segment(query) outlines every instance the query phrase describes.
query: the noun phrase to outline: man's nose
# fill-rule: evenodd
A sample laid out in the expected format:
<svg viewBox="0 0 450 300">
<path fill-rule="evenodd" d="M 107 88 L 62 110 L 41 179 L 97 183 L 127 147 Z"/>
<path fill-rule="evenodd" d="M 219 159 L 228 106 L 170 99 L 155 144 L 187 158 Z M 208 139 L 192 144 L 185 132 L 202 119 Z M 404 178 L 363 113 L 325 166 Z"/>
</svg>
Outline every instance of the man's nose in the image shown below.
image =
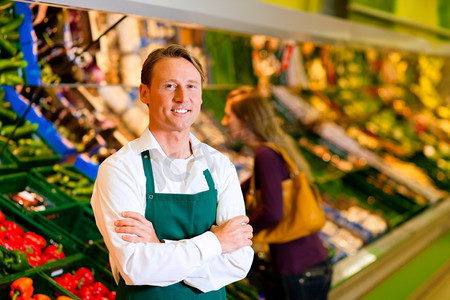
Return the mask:
<svg viewBox="0 0 450 300">
<path fill-rule="evenodd" d="M 184 100 L 185 94 L 186 94 L 182 87 L 177 87 L 175 91 L 175 97 L 174 97 L 176 101 L 183 102 Z"/>
</svg>

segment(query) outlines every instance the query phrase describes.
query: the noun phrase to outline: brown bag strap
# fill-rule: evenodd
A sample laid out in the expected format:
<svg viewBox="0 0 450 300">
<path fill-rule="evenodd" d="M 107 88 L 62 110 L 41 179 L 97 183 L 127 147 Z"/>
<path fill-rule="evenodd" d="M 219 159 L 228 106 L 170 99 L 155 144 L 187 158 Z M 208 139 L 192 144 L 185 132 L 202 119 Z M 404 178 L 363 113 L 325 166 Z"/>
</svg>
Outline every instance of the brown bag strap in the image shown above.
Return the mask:
<svg viewBox="0 0 450 300">
<path fill-rule="evenodd" d="M 298 167 L 283 148 L 275 144 L 270 142 L 265 142 L 264 145 L 272 149 L 276 152 L 280 154 L 285 162 L 286 162 L 291 177 L 293 177 L 299 173 Z M 317 187 L 312 182 L 308 182 L 318 202 L 321 204 L 322 200 L 320 192 Z M 253 189 L 254 191 L 255 184 L 254 179 L 254 175 L 253 177 L 250 185 L 251 187 L 253 183 Z"/>
<path fill-rule="evenodd" d="M 295 175 L 299 173 L 297 166 L 284 149 L 284 148 L 281 147 L 275 144 L 270 142 L 265 142 L 264 145 L 270 148 L 282 156 L 283 160 L 286 162 L 288 169 L 288 170 L 291 175 L 291 176 Z"/>
<path fill-rule="evenodd" d="M 291 177 L 292 177 L 300 172 L 299 171 L 296 165 L 283 148 L 275 144 L 270 142 L 267 142 L 263 144 L 276 152 L 277 153 L 281 155 L 286 164 Z M 256 189 L 255 186 L 255 174 L 253 174 L 250 180 L 250 185 L 249 189 L 250 193 L 254 193 Z"/>
</svg>

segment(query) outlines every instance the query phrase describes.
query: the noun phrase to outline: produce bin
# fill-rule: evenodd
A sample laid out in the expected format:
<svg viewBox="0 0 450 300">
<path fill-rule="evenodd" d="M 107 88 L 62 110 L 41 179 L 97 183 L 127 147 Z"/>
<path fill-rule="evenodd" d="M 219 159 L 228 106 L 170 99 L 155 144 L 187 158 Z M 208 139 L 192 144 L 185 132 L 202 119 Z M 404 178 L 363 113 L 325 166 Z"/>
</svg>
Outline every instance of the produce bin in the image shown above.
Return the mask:
<svg viewBox="0 0 450 300">
<path fill-rule="evenodd" d="M 95 260 L 102 266 L 106 269 L 111 269 L 111 267 L 109 259 L 109 252 L 103 240 L 99 241 L 97 241 L 91 244 L 87 249 L 85 253 L 87 257 L 95 257 Z"/>
<path fill-rule="evenodd" d="M 55 260 L 48 261 L 34 267 L 31 267 L 22 273 L 28 274 L 47 266 L 57 266 L 65 264 L 67 259 L 79 252 L 69 244 L 65 244 L 63 240 L 58 236 L 27 216 L 17 211 L 11 206 L 7 205 L 3 199 L 0 199 L 0 210 L 5 216 L 7 221 L 11 221 L 16 223 L 26 232 L 31 232 L 41 236 L 45 239 L 46 243 L 45 249 L 51 246 L 61 246 L 65 256 Z M 0 276 L 0 285 L 17 276 L 17 274 L 11 273 L 4 276 Z M 0 247 L 5 254 L 6 251 L 4 246 L 0 246 Z"/>
<path fill-rule="evenodd" d="M 27 171 L 32 168 L 35 167 L 48 165 L 52 165 L 61 161 L 62 157 L 62 156 L 53 151 L 53 154 L 45 155 L 40 156 L 40 155 L 29 157 L 23 157 L 16 155 L 9 149 L 8 150 L 14 162 L 18 165 L 19 170 Z M 34 134 L 34 139 L 37 140 L 42 140 L 39 136 L 35 135 Z"/>
<path fill-rule="evenodd" d="M 22 172 L 1 176 L 0 177 L 0 198 L 8 205 L 14 207 L 14 209 L 32 217 L 33 212 L 51 209 L 72 203 L 72 201 L 60 194 L 55 190 L 44 185 L 38 180 L 34 174 Z M 43 201 L 35 205 L 21 205 L 17 202 L 13 200 L 12 196 L 27 190 L 32 193 L 33 192 L 41 196 Z"/>
<path fill-rule="evenodd" d="M 93 181 L 75 168 L 74 166 L 68 165 L 58 165 L 38 167 L 31 169 L 31 173 L 35 175 L 41 182 L 52 190 L 56 190 L 68 198 L 76 202 L 90 202 L 91 194 L 92 196 Z"/>
<path fill-rule="evenodd" d="M 3 152 L 0 156 L 0 175 L 6 174 L 10 174 L 18 171 L 18 166 L 6 152 Z"/>
<path fill-rule="evenodd" d="M 96 225 L 93 213 L 90 207 L 86 204 L 79 204 L 75 203 L 72 205 L 66 206 L 56 209 L 39 212 L 37 221 L 50 231 L 55 234 L 66 243 L 81 251 L 85 251 L 88 246 L 96 242 L 102 242 L 103 240 L 101 235 Z"/>
<path fill-rule="evenodd" d="M 43 274 L 44 273 L 57 283 L 58 277 L 63 276 L 68 273 L 76 276 L 77 271 L 81 268 L 86 268 L 92 272 L 94 282 L 98 282 L 102 284 L 110 291 L 114 292 L 117 288 L 115 283 L 114 278 L 110 270 L 104 268 L 98 264 L 96 260 L 90 258 L 85 255 L 78 257 L 78 258 L 58 267 L 54 267 L 43 270 Z M 72 292 L 76 295 L 76 291 Z"/>
<path fill-rule="evenodd" d="M 377 199 L 377 205 L 384 207 L 381 211 L 394 211 L 400 217 L 394 225 L 397 226 L 403 222 L 410 219 L 428 207 L 427 200 L 422 196 L 413 192 L 406 187 L 399 184 L 373 169 L 369 169 L 356 172 L 349 173 L 342 179 L 345 183 L 350 185 L 361 191 L 370 195 Z"/>
<path fill-rule="evenodd" d="M 52 299 L 56 299 L 55 293 L 66 296 L 76 299 L 69 291 L 63 288 L 58 284 L 52 280 L 49 276 L 43 273 L 39 272 L 32 273 L 17 274 L 17 276 L 9 278 L 7 281 L 3 281 L 0 285 L 0 299 L 10 299 L 10 287 L 14 280 L 23 277 L 28 277 L 32 279 L 34 291 L 33 295 L 38 294 L 43 294 L 48 296 Z"/>
</svg>

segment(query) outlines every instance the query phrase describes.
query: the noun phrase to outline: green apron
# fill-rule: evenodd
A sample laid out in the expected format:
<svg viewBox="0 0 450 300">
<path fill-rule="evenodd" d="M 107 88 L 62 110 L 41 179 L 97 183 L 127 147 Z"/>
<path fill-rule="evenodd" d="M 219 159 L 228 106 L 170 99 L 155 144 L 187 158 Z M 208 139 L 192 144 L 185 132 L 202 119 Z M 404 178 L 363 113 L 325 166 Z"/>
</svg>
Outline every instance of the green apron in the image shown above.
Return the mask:
<svg viewBox="0 0 450 300">
<path fill-rule="evenodd" d="M 152 222 L 159 239 L 175 240 L 188 239 L 201 234 L 210 229 L 211 225 L 215 224 L 217 199 L 217 191 L 214 186 L 214 182 L 208 169 L 203 172 L 209 187 L 209 190 L 195 194 L 173 194 L 155 193 L 154 181 L 149 150 L 142 152 L 142 158 L 146 180 L 146 197 L 147 199 L 145 217 Z M 187 300 L 226 300 L 225 288 L 215 291 L 204 293 L 181 282 L 166 287 L 150 286 L 129 286 L 125 284 L 124 280 L 120 278 L 116 299 L 119 300 L 125 299 L 130 300 L 134 299 L 139 300 L 176 300 L 180 299 Z"/>
</svg>

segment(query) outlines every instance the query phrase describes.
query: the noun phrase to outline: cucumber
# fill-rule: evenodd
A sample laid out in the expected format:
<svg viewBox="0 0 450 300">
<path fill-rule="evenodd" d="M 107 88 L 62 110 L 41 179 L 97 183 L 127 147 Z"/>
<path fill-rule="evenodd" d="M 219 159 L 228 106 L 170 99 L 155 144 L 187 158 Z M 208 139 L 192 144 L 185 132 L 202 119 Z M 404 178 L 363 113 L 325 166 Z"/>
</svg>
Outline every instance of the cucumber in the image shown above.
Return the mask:
<svg viewBox="0 0 450 300">
<path fill-rule="evenodd" d="M 0 119 L 6 119 L 13 122 L 17 120 L 17 114 L 15 112 L 8 109 L 4 108 L 0 106 Z"/>
<path fill-rule="evenodd" d="M 21 137 L 29 136 L 37 130 L 39 125 L 36 123 L 34 124 L 26 124 L 22 126 L 17 128 L 14 133 L 14 138 L 17 139 Z M 0 134 L 4 136 L 9 136 L 13 133 L 15 126 L 16 125 L 6 125 L 8 126 L 3 126 L 0 131 Z"/>
</svg>

